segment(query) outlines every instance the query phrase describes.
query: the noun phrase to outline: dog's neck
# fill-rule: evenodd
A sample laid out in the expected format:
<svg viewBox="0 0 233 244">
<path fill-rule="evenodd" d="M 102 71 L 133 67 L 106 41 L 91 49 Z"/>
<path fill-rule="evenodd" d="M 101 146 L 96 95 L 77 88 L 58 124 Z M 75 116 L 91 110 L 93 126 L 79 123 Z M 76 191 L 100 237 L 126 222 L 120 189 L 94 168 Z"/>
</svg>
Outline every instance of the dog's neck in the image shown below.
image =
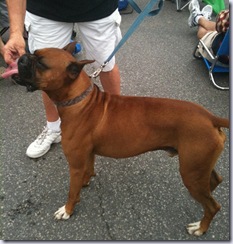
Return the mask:
<svg viewBox="0 0 233 244">
<path fill-rule="evenodd" d="M 90 86 L 79 95 L 71 99 L 64 101 L 56 102 L 55 100 L 54 102 L 57 107 L 65 107 L 73 105 L 80 102 L 84 99 L 90 94 L 93 89 L 93 83 L 91 83 Z"/>
<path fill-rule="evenodd" d="M 64 107 L 73 105 L 78 103 L 82 101 L 90 94 L 93 89 L 94 85 L 92 81 L 85 72 L 85 71 L 82 70 L 79 75 L 77 79 L 73 81 L 72 82 L 68 87 L 64 86 L 56 91 L 50 92 L 48 91 L 46 92 L 50 98 L 54 103 L 57 107 Z M 60 94 L 64 94 L 63 98 Z M 85 82 L 80 81 L 83 79 Z M 61 91 L 62 88 L 62 93 Z"/>
</svg>

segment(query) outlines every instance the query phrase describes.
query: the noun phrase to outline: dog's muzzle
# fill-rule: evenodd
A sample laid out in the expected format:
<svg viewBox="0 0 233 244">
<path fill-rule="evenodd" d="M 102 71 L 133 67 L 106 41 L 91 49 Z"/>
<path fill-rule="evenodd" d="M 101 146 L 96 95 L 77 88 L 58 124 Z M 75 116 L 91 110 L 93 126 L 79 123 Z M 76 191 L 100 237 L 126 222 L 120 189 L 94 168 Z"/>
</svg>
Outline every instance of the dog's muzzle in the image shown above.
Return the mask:
<svg viewBox="0 0 233 244">
<path fill-rule="evenodd" d="M 32 92 L 39 89 L 37 84 L 35 82 L 35 64 L 34 66 L 35 60 L 35 56 L 30 54 L 25 54 L 21 56 L 18 61 L 18 73 L 19 71 L 18 77 L 15 78 L 16 83 L 23 86 L 26 86 L 27 90 L 28 91 Z"/>
</svg>

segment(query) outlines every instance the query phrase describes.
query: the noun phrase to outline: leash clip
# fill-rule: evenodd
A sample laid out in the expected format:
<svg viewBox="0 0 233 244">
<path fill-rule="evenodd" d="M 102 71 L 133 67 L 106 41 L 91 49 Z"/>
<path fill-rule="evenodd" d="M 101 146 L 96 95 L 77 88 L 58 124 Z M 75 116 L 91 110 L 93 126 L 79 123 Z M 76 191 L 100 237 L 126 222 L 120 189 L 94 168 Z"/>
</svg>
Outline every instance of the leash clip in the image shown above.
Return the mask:
<svg viewBox="0 0 233 244">
<path fill-rule="evenodd" d="M 94 78 L 98 77 L 100 73 L 105 67 L 108 63 L 109 62 L 104 62 L 99 68 L 90 75 L 89 76 L 90 78 Z"/>
<path fill-rule="evenodd" d="M 115 54 L 126 41 L 140 24 L 146 16 L 153 16 L 158 14 L 161 9 L 163 5 L 163 1 L 165 0 L 150 0 L 148 4 L 146 6 L 142 12 L 141 10 L 133 0 L 128 0 L 131 5 L 135 10 L 135 11 L 139 13 L 139 15 L 128 30 L 120 41 L 115 48 L 108 58 L 94 73 L 89 76 L 91 78 L 96 78 L 100 73 L 103 69 L 108 63 Z M 157 1 L 159 1 L 158 6 L 158 8 L 154 10 L 151 10 Z"/>
</svg>

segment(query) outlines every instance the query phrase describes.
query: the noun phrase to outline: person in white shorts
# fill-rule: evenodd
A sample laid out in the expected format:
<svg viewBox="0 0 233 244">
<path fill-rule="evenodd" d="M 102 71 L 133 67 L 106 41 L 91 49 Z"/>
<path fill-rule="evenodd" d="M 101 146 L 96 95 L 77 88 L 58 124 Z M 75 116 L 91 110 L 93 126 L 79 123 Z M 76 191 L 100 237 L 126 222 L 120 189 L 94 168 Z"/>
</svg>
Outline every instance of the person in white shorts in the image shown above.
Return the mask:
<svg viewBox="0 0 233 244">
<path fill-rule="evenodd" d="M 28 45 L 30 53 L 42 48 L 53 47 L 62 48 L 70 42 L 74 25 L 74 23 L 78 23 L 79 33 L 81 36 L 87 59 L 96 60 L 93 64 L 97 68 L 106 60 L 120 40 L 121 36 L 120 26 L 121 18 L 118 9 L 118 0 L 68 0 L 64 1 L 56 0 L 51 1 L 43 0 L 7 0 L 10 23 L 10 38 L 4 48 L 4 60 L 9 64 L 25 53 L 25 43 L 23 37 L 24 23 L 28 34 Z M 42 156 L 48 152 L 52 143 L 57 143 L 61 141 L 60 120 L 57 110 L 54 104 L 43 91 L 42 96 L 45 108 L 47 123 L 42 133 L 38 136 L 36 140 L 29 145 L 26 152 L 27 156 L 33 158 L 37 158 Z M 114 56 L 100 74 L 100 80 L 104 90 L 112 94 L 120 94 L 120 76 L 118 68 L 115 62 Z"/>
</svg>

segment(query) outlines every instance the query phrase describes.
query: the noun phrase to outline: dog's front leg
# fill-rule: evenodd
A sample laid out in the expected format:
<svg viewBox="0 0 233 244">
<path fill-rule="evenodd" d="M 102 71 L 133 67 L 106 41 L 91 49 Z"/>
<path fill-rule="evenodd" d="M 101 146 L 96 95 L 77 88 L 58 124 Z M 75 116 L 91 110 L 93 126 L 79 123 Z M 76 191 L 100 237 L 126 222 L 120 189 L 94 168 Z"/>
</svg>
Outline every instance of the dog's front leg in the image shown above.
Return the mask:
<svg viewBox="0 0 233 244">
<path fill-rule="evenodd" d="M 70 175 L 70 187 L 68 199 L 67 203 L 56 211 L 54 215 L 56 220 L 57 219 L 69 219 L 72 214 L 76 204 L 80 201 L 80 192 L 83 185 L 83 181 L 86 171 L 86 165 L 88 161 L 87 157 L 82 155 L 76 155 L 76 157 L 69 157 L 68 155 L 67 159 L 69 163 Z"/>
</svg>

